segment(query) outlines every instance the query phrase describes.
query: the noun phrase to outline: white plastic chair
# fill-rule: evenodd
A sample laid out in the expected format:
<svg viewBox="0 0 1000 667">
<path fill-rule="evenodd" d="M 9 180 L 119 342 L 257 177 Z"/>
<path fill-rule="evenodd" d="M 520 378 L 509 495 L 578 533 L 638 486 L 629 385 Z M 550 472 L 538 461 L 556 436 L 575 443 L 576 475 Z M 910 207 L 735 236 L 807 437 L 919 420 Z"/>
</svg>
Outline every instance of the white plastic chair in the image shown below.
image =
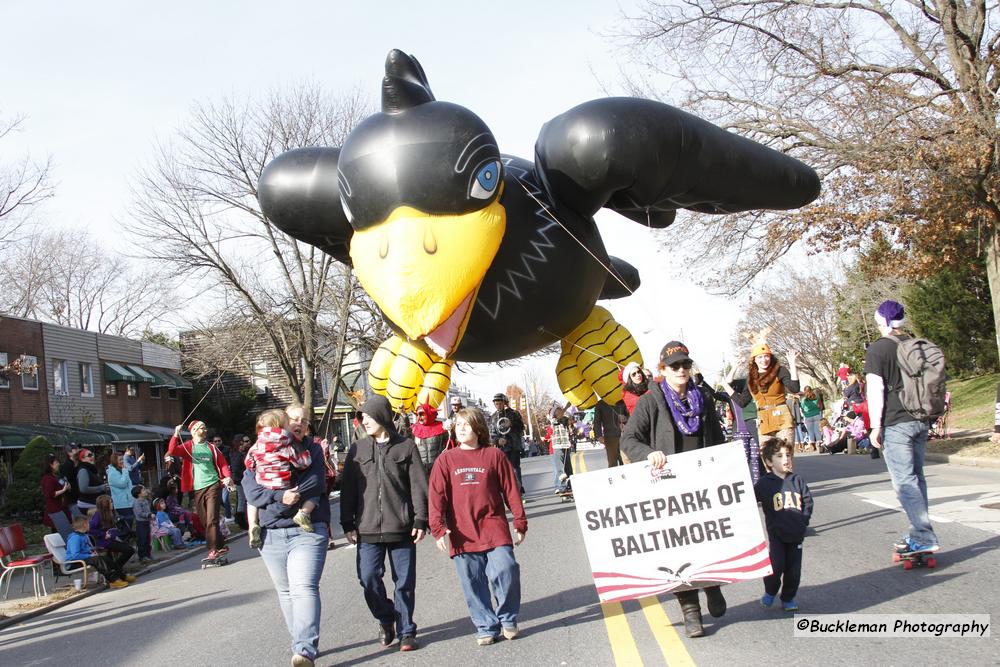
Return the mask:
<svg viewBox="0 0 1000 667">
<path fill-rule="evenodd" d="M 61 574 L 68 577 L 78 573 L 82 573 L 83 580 L 82 587 L 86 588 L 88 581 L 88 564 L 82 560 L 66 560 L 66 545 L 61 535 L 57 533 L 44 535 L 45 546 L 52 556 L 54 562 L 58 565 L 58 569 L 54 567 L 53 572 L 55 579 Z"/>
</svg>

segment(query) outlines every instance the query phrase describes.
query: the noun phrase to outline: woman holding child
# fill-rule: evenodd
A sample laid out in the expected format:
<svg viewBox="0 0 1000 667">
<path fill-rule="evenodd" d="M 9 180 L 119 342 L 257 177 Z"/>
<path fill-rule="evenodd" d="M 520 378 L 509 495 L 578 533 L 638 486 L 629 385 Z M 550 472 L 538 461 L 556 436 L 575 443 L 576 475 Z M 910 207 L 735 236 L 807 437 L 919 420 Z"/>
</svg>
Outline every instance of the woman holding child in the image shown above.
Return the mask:
<svg viewBox="0 0 1000 667">
<path fill-rule="evenodd" d="M 248 504 L 257 508 L 257 520 L 261 528 L 262 547 L 260 552 L 278 595 L 279 604 L 292 640 L 292 666 L 312 666 L 319 652 L 319 628 L 321 607 L 318 584 L 326 561 L 330 509 L 325 490 L 325 470 L 323 454 L 319 445 L 305 435 L 308 422 L 304 407 L 293 405 L 286 410 L 291 443 L 299 452 L 309 452 L 310 464 L 303 470 L 295 470 L 292 474 L 289 487 L 284 489 L 269 489 L 259 484 L 253 471 L 247 470 L 242 479 L 242 485 Z M 307 531 L 293 520 L 306 502 L 315 503 L 310 516 L 312 532 Z"/>
<path fill-rule="evenodd" d="M 621 437 L 621 449 L 633 461 L 648 460 L 655 469 L 666 465 L 668 455 L 720 444 L 725 440 L 712 394 L 699 388 L 691 377 L 692 360 L 687 347 L 679 341 L 671 341 L 660 352 L 659 370 L 663 380 L 658 383 L 650 382 L 648 392 L 640 397 Z M 698 589 L 675 593 L 683 613 L 687 637 L 699 637 L 704 635 Z M 714 617 L 724 616 L 727 606 L 719 585 L 704 588 L 708 604 L 708 611 Z"/>
</svg>

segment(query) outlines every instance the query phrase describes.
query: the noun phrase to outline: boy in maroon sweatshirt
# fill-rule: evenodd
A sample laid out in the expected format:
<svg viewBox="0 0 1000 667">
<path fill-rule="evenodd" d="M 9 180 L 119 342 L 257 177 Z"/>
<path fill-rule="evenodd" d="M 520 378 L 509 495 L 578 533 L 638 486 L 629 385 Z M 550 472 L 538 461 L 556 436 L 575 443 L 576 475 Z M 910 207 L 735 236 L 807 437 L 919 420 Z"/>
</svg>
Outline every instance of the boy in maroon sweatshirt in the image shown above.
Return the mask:
<svg viewBox="0 0 1000 667">
<path fill-rule="evenodd" d="M 435 462 L 429 481 L 429 519 L 430 529 L 440 550 L 449 552 L 454 561 L 472 620 L 477 630 L 477 643 L 482 646 L 494 644 L 501 636 L 513 640 L 518 634 L 517 620 L 520 606 L 520 587 L 519 566 L 513 555 L 513 546 L 520 544 L 527 530 L 527 523 L 514 470 L 502 451 L 489 445 L 489 432 L 486 416 L 477 408 L 464 408 L 457 413 L 454 422 L 459 446 L 443 452 Z M 507 519 L 505 503 L 514 516 L 514 537 L 512 541 Z M 498 605 L 494 609 L 491 598 L 491 588 Z"/>
</svg>

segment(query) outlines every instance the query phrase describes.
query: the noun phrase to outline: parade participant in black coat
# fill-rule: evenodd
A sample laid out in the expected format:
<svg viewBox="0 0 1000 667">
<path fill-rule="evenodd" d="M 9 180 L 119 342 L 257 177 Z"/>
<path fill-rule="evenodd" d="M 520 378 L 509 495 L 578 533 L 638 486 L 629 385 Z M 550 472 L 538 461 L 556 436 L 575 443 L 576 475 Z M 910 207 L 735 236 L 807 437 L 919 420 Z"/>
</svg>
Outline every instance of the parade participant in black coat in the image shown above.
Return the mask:
<svg viewBox="0 0 1000 667">
<path fill-rule="evenodd" d="M 671 341 L 660 352 L 659 370 L 664 379 L 658 384 L 651 382 L 647 393 L 641 396 L 625 427 L 621 440 L 622 451 L 634 462 L 647 460 L 656 468 L 665 466 L 668 455 L 719 444 L 725 439 L 715 406 L 714 397 L 697 386 L 691 376 L 692 361 L 687 347 L 679 341 Z M 675 593 L 682 609 L 687 637 L 699 637 L 704 635 L 698 590 Z M 726 612 L 726 602 L 719 586 L 705 587 L 709 613 L 714 617 L 721 617 Z"/>
</svg>

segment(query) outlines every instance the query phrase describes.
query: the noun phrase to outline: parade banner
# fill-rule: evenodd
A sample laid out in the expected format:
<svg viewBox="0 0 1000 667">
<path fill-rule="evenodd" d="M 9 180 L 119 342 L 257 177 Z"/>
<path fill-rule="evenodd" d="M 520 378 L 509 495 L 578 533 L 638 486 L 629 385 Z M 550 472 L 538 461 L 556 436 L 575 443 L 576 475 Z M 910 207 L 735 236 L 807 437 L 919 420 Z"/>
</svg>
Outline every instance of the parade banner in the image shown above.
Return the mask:
<svg viewBox="0 0 1000 667">
<path fill-rule="evenodd" d="M 572 484 L 578 516 L 600 602 L 619 601 L 749 579 L 758 579 L 773 572 L 742 443 L 733 442 L 669 456 L 665 467 L 656 471 L 647 461 L 572 476 Z"/>
</svg>

